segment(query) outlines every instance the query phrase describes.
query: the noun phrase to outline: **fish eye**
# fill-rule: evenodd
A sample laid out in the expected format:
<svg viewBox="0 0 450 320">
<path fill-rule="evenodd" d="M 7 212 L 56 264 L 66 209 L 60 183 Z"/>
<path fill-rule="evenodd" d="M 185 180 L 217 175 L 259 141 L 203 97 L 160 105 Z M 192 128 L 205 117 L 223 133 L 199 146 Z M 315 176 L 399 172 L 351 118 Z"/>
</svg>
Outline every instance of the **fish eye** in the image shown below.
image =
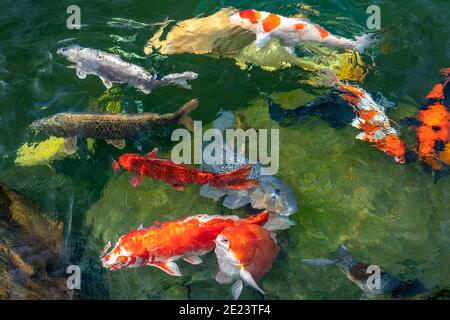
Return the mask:
<svg viewBox="0 0 450 320">
<path fill-rule="evenodd" d="M 218 239 L 219 242 L 224 245 L 227 246 L 229 245 L 229 241 L 226 237 L 222 236 L 221 235 Z"/>
<path fill-rule="evenodd" d="M 128 262 L 128 257 L 124 256 L 119 256 L 117 259 L 120 263 L 125 264 Z"/>
<path fill-rule="evenodd" d="M 275 189 L 275 191 L 274 191 L 276 196 L 279 196 L 281 194 L 281 190 L 279 189 Z"/>
</svg>

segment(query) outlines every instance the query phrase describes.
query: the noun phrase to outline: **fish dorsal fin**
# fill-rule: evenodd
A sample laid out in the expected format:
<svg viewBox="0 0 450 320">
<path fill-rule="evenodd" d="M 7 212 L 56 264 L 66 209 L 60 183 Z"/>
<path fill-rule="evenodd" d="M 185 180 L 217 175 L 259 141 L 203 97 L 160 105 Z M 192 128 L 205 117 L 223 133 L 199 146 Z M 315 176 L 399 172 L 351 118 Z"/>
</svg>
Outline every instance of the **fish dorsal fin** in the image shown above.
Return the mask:
<svg viewBox="0 0 450 320">
<path fill-rule="evenodd" d="M 143 224 L 141 223 L 138 228 L 138 230 L 140 230 L 144 229 Z"/>
<path fill-rule="evenodd" d="M 234 300 L 237 300 L 241 294 L 243 287 L 243 282 L 240 280 L 236 280 L 238 281 L 234 282 L 231 288 L 232 295 Z"/>
<path fill-rule="evenodd" d="M 178 266 L 175 262 L 164 262 L 160 261 L 162 262 L 149 262 L 148 264 L 152 266 L 156 267 L 162 270 L 168 274 L 173 276 L 177 276 L 180 277 L 181 275 L 181 273 Z"/>
<path fill-rule="evenodd" d="M 250 272 L 245 269 L 246 268 L 241 268 L 240 271 L 240 275 L 243 281 L 247 284 L 253 288 L 257 290 L 263 294 L 265 294 L 265 292 L 261 289 L 253 278 Z"/>
</svg>

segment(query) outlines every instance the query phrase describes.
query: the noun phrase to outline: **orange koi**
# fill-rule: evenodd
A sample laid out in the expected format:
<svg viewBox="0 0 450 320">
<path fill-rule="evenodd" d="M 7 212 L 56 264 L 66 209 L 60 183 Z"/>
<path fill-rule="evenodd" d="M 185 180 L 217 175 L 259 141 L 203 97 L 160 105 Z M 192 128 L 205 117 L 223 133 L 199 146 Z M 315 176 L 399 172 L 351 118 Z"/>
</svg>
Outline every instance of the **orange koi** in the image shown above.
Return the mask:
<svg viewBox="0 0 450 320">
<path fill-rule="evenodd" d="M 182 276 L 176 261 L 182 259 L 191 264 L 196 265 L 202 263 L 201 256 L 213 250 L 217 236 L 227 227 L 249 225 L 263 225 L 267 223 L 269 216 L 267 210 L 256 215 L 243 219 L 236 216 L 219 216 L 197 215 L 170 222 L 156 223 L 148 229 L 141 228 L 130 232 L 121 237 L 111 251 L 107 254 L 108 244 L 100 259 L 103 267 L 112 270 L 118 270 L 126 268 L 135 268 L 148 265 L 156 267 L 173 276 Z"/>
<path fill-rule="evenodd" d="M 418 144 L 417 151 L 420 159 L 426 162 L 435 170 L 440 170 L 444 169 L 444 165 L 450 165 L 448 153 L 450 146 L 450 86 L 448 85 L 450 81 L 450 68 L 441 69 L 443 80 L 434 86 L 430 92 L 426 97 L 427 103 L 419 112 L 417 118 L 420 124 L 416 129 Z"/>
<path fill-rule="evenodd" d="M 219 234 L 216 239 L 216 247 L 215 251 L 218 261 L 220 270 L 216 277 L 216 281 L 222 284 L 228 284 L 233 283 L 232 288 L 232 294 L 235 300 L 239 297 L 243 288 L 243 282 L 264 294 L 264 291 L 259 287 L 257 283 L 264 275 L 270 271 L 275 260 L 279 252 L 279 247 L 273 233 L 258 225 L 254 224 L 252 225 L 248 224 L 228 227 Z"/>
</svg>

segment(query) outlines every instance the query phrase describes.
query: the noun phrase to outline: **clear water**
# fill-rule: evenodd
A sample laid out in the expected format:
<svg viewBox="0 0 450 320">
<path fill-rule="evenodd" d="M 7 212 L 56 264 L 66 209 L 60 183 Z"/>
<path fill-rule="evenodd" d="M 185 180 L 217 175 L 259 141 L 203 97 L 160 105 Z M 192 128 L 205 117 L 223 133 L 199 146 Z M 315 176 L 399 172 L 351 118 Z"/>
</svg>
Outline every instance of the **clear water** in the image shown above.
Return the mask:
<svg viewBox="0 0 450 320">
<path fill-rule="evenodd" d="M 144 56 L 143 46 L 159 27 L 153 25 L 167 18 L 180 21 L 202 14 L 209 15 L 226 6 L 241 8 L 252 7 L 289 16 L 297 13 L 296 1 L 230 1 L 78 1 L 83 27 L 80 31 L 66 29 L 68 1 L 0 1 L 0 182 L 32 199 L 51 215 L 65 222 L 65 259 L 67 263 L 81 265 L 82 285 L 79 297 L 86 298 L 162 299 L 187 298 L 193 299 L 230 298 L 229 287 L 218 285 L 212 278 L 216 268 L 213 254 L 208 255 L 204 264 L 196 267 L 179 262 L 184 276 L 180 278 L 170 277 L 154 267 L 112 273 L 101 268 L 97 258 L 105 243 L 142 224 L 149 225 L 155 220 L 163 221 L 201 213 L 235 213 L 198 196 L 198 187 L 189 186 L 183 194 L 162 183 L 146 180 L 138 190 L 130 187 L 127 173 L 117 175 L 111 169 L 111 158 L 116 158 L 122 153 L 102 141 L 95 142 L 94 151 L 83 150 L 81 158 L 65 158 L 48 165 L 27 167 L 15 165 L 16 151 L 26 142 L 36 142 L 45 138 L 32 133 L 27 129 L 33 120 L 63 111 L 84 111 L 106 91 L 96 76 L 81 81 L 56 52 L 62 39 L 77 38 L 73 43 L 104 50 L 117 45 L 110 35 L 137 36 L 133 43 L 120 45 L 124 50 Z M 450 288 L 450 176 L 436 181 L 421 163 L 399 165 L 369 145 L 355 140 L 357 132 L 352 126 L 336 129 L 320 119 L 312 118 L 304 124 L 280 129 L 281 159 L 279 176 L 294 188 L 301 210 L 293 217 L 299 224 L 280 235 L 284 249 L 271 271 L 262 281 L 268 299 L 358 299 L 362 292 L 334 267 L 312 268 L 302 265 L 301 258 L 330 258 L 340 243 L 346 244 L 356 257 L 375 264 L 405 279 L 419 278 L 427 287 L 436 290 Z M 375 48 L 363 56 L 371 66 L 363 88 L 380 93 L 399 105 L 388 114 L 395 121 L 415 115 L 426 94 L 439 79 L 438 71 L 450 63 L 449 32 L 450 4 L 447 0 L 421 1 L 366 1 L 335 0 L 331 1 L 303 1 L 321 12 L 312 19 L 339 35 L 350 36 L 364 31 L 367 5 L 379 4 L 382 11 L 382 27 L 386 37 L 382 50 Z M 170 87 L 164 88 L 147 95 L 122 87 L 119 95 L 125 111 L 172 112 L 191 98 L 198 97 L 202 106 L 192 114 L 195 119 L 210 123 L 221 108 L 238 111 L 253 128 L 277 128 L 278 124 L 270 120 L 266 104 L 260 98 L 258 89 L 276 95 L 286 107 L 293 106 L 307 94 L 319 97 L 322 93 L 297 82 L 306 75 L 299 67 L 269 73 L 258 68 L 243 71 L 230 59 L 216 59 L 205 56 L 182 54 L 159 59 L 155 56 L 133 62 L 164 74 L 192 69 L 200 74 L 191 91 Z M 166 153 L 171 145 L 169 128 L 160 130 L 141 143 L 144 152 L 157 145 Z M 119 28 L 106 24 L 114 18 L 130 19 L 151 25 L 141 29 Z M 414 133 L 407 127 L 401 127 L 402 132 L 409 145 L 415 145 Z M 246 288 L 242 298 L 262 299 L 256 291 Z M 124 151 L 139 152 L 132 143 Z"/>
</svg>

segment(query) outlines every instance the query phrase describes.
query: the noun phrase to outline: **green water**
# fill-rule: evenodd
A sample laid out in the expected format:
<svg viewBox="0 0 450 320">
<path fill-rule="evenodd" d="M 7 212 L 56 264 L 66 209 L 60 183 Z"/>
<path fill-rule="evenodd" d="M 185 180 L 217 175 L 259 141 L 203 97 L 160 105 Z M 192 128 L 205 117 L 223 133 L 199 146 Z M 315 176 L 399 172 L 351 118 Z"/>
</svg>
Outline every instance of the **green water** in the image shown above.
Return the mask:
<svg viewBox="0 0 450 320">
<path fill-rule="evenodd" d="M 102 141 L 96 141 L 94 155 L 83 149 L 81 158 L 66 158 L 47 166 L 22 167 L 15 165 L 16 151 L 23 143 L 40 141 L 46 137 L 33 135 L 27 128 L 36 119 L 63 111 L 83 111 L 106 91 L 100 80 L 92 75 L 81 81 L 56 52 L 62 39 L 77 38 L 72 43 L 104 50 L 119 45 L 126 51 L 143 56 L 143 46 L 159 27 L 154 24 L 167 18 L 180 21 L 202 14 L 209 15 L 226 6 L 261 9 L 289 16 L 298 13 L 294 1 L 266 1 L 254 5 L 254 1 L 76 1 L 81 9 L 82 30 L 68 30 L 65 24 L 68 1 L 2 0 L 0 4 L 0 152 L 0 181 L 34 200 L 54 217 L 65 222 L 65 261 L 82 267 L 81 298 L 165 299 L 188 298 L 192 299 L 231 298 L 228 286 L 219 286 L 212 278 L 216 267 L 213 253 L 207 256 L 203 265 L 194 267 L 180 261 L 183 278 L 171 277 L 152 267 L 111 273 L 102 269 L 97 258 L 104 244 L 143 224 L 148 226 L 155 220 L 168 220 L 201 213 L 246 214 L 244 209 L 234 212 L 198 195 L 198 187 L 189 186 L 181 193 L 162 183 L 146 180 L 138 190 L 130 187 L 127 173 L 117 175 L 111 169 L 111 158 L 116 158 L 122 153 Z M 280 129 L 280 177 L 293 187 L 301 208 L 293 217 L 299 224 L 279 236 L 284 247 L 271 272 L 260 282 L 267 292 L 266 299 L 358 299 L 362 292 L 334 267 L 314 268 L 303 266 L 299 260 L 303 258 L 331 258 L 338 245 L 344 243 L 359 259 L 373 263 L 405 279 L 419 278 L 431 290 L 450 288 L 450 176 L 436 181 L 421 163 L 400 165 L 367 144 L 354 139 L 358 132 L 351 126 L 339 130 L 313 117 L 304 124 Z M 303 1 L 321 11 L 311 19 L 337 34 L 350 36 L 364 32 L 367 6 L 377 3 L 381 8 L 385 50 L 373 48 L 362 57 L 371 66 L 362 86 L 367 90 L 381 93 L 399 106 L 387 114 L 396 121 L 415 115 L 426 94 L 439 79 L 438 70 L 449 65 L 450 1 L 335 1 Z M 171 112 L 193 97 L 199 98 L 202 106 L 191 115 L 207 125 L 221 108 L 238 111 L 253 128 L 278 128 L 278 124 L 270 120 L 267 106 L 259 96 L 259 90 L 272 94 L 286 107 L 292 107 L 307 94 L 317 96 L 321 93 L 297 82 L 306 76 L 298 67 L 269 73 L 258 68 L 243 71 L 231 60 L 184 54 L 161 58 L 156 56 L 134 62 L 163 74 L 192 70 L 200 74 L 191 91 L 167 86 L 146 96 L 130 88 L 120 87 L 125 111 Z M 161 130 L 141 142 L 144 152 L 158 146 L 166 153 L 169 149 L 171 128 Z M 142 29 L 116 28 L 106 23 L 116 17 L 130 19 L 151 25 Z M 137 36 L 132 44 L 115 43 L 110 35 Z M 414 134 L 408 127 L 401 127 L 402 134 L 410 146 L 415 146 Z M 254 290 L 245 287 L 242 298 L 259 299 L 264 298 Z M 140 152 L 130 142 L 124 152 Z"/>
</svg>

